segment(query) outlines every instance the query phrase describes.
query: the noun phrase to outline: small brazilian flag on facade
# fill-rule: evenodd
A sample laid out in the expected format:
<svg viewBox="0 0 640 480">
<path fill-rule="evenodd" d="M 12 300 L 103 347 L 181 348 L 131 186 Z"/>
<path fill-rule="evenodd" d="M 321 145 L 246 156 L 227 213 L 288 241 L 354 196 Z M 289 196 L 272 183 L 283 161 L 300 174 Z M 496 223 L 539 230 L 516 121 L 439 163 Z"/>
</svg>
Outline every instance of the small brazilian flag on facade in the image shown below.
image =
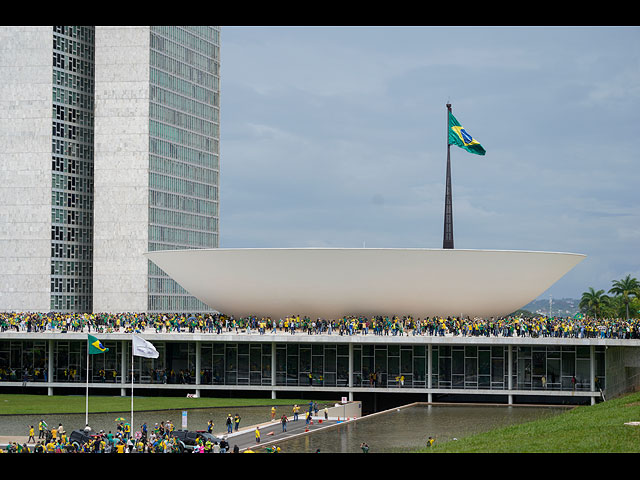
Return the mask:
<svg viewBox="0 0 640 480">
<path fill-rule="evenodd" d="M 109 349 L 103 346 L 99 339 L 90 335 L 88 337 L 89 346 L 89 350 L 88 353 L 91 354 L 98 354 L 108 352 Z"/>
<path fill-rule="evenodd" d="M 485 155 L 485 149 L 470 135 L 466 131 L 460 124 L 450 111 L 449 116 L 448 143 L 451 145 L 456 145 L 468 151 L 468 152 L 480 155 Z"/>
</svg>

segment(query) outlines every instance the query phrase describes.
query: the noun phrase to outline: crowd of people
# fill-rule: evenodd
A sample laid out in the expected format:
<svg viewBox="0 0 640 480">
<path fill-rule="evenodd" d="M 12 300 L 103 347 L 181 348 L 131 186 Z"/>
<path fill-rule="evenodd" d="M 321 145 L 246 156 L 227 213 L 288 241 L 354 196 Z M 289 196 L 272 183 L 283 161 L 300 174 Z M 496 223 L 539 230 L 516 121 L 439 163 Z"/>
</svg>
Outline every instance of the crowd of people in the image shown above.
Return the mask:
<svg viewBox="0 0 640 480">
<path fill-rule="evenodd" d="M 231 447 L 227 436 L 240 433 L 241 416 L 237 413 L 233 416 L 229 413 L 225 421 L 226 434 L 215 435 L 213 419 L 208 421 L 205 429 L 196 431 L 188 442 L 180 434 L 185 434 L 185 430 L 178 430 L 170 420 L 162 421 L 151 427 L 145 421 L 137 431 L 133 431 L 131 424 L 123 417 L 115 419 L 117 425 L 114 432 L 102 430 L 95 431 L 87 424 L 84 429 L 67 432 L 62 424 L 50 427 L 44 419 L 39 420 L 37 426 L 31 425 L 28 429 L 28 438 L 26 442 L 11 441 L 4 449 L 0 447 L 0 453 L 241 453 L 237 444 Z M 318 417 L 321 408 L 316 401 L 310 401 L 304 415 L 308 426 L 313 416 Z M 298 404 L 294 404 L 291 409 L 293 421 L 297 421 L 302 409 Z M 276 412 L 278 407 L 274 406 L 270 408 L 271 422 L 278 422 Z M 289 419 L 285 413 L 279 419 L 284 433 Z M 277 453 L 282 450 L 274 445 L 266 447 L 266 453 Z M 256 436 L 256 447 L 260 442 L 260 425 L 255 427 Z M 328 409 L 325 405 L 323 412 L 324 419 L 328 420 Z M 248 432 L 254 427 L 247 427 Z"/>
<path fill-rule="evenodd" d="M 185 453 L 185 445 L 174 435 L 175 427 L 170 421 L 158 423 L 152 428 L 148 428 L 146 423 L 141 425 L 138 431 L 132 433 L 130 424 L 123 422 L 118 423 L 115 432 L 102 430 L 95 432 L 87 425 L 84 430 L 67 433 L 61 423 L 58 427 L 50 428 L 43 419 L 38 424 L 38 438 L 35 439 L 35 427 L 30 425 L 28 442 L 22 443 L 15 441 L 9 443 L 4 449 L 0 449 L 0 453 Z M 203 436 L 197 438 L 194 445 L 190 445 L 186 453 L 240 453 L 237 444 L 231 449 L 226 437 L 219 438 L 213 437 L 208 438 Z"/>
<path fill-rule="evenodd" d="M 74 314 L 52 313 L 0 313 L 0 331 L 38 332 L 139 333 L 152 332 L 159 333 L 204 333 L 209 334 L 238 333 L 262 335 L 272 333 L 319 335 L 368 335 L 391 336 L 421 335 L 438 336 L 533 337 L 627 339 L 640 339 L 640 319 L 600 319 L 585 317 L 580 314 L 570 317 L 529 316 L 515 315 L 498 318 L 475 318 L 459 316 L 440 317 L 436 316 L 415 317 L 411 315 L 372 316 L 344 316 L 338 319 L 312 318 L 295 314 L 279 319 L 251 316 L 237 318 L 221 314 L 198 314 L 96 313 Z"/>
</svg>

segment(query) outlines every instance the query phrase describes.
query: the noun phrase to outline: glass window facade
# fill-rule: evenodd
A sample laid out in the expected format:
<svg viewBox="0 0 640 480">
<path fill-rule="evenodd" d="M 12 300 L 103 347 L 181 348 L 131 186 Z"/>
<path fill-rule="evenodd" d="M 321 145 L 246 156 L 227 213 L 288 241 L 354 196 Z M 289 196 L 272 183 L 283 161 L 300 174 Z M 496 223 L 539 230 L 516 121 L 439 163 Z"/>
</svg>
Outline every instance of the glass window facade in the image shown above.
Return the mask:
<svg viewBox="0 0 640 480">
<path fill-rule="evenodd" d="M 94 51 L 95 29 L 90 26 L 53 26 L 53 52 L 52 133 L 51 286 L 50 307 L 52 311 L 71 312 L 92 312 L 93 208 L 94 64 Z"/>
<path fill-rule="evenodd" d="M 148 249 L 216 248 L 219 242 L 218 210 L 220 115 L 220 26 L 151 26 L 149 57 L 149 208 Z M 52 33 L 52 118 L 51 253 L 50 310 L 64 312 L 89 312 L 93 311 L 94 131 L 95 70 L 95 26 L 54 26 Z M 149 263 L 148 312 L 202 312 L 212 310 L 178 286 L 164 272 Z"/>
<path fill-rule="evenodd" d="M 198 376 L 200 385 L 271 386 L 275 376 L 275 386 L 349 387 L 349 345 L 325 343 L 275 343 L 275 353 L 271 343 L 193 342 L 177 342 L 153 342 L 160 355 L 157 359 L 134 357 L 135 382 L 145 384 L 196 384 Z M 552 390 L 565 391 L 590 390 L 590 347 L 514 346 L 512 350 L 512 389 L 521 391 Z M 508 390 L 508 346 L 439 345 L 432 348 L 432 388 L 440 390 Z M 86 382 L 86 341 L 52 341 L 53 347 L 46 341 L 0 340 L 0 381 L 21 381 L 25 373 L 32 381 L 47 381 L 49 348 L 53 348 L 53 366 L 51 381 L 72 383 Z M 376 345 L 358 344 L 353 346 L 353 387 L 400 388 L 425 388 L 429 387 L 428 370 L 428 345 Z M 102 343 L 110 350 L 104 354 L 90 355 L 90 382 L 119 383 L 124 379 L 125 383 L 131 383 L 131 341 L 106 341 Z M 605 363 L 605 347 L 596 346 L 594 350 L 595 371 L 599 388 L 606 388 Z M 200 351 L 200 367 L 198 372 L 198 347 Z M 122 366 L 122 351 L 126 362 Z M 275 361 L 275 375 L 271 374 Z"/>
<path fill-rule="evenodd" d="M 149 251 L 175 249 L 218 247 L 218 227 L 220 68 L 220 27 L 190 26 L 152 26 L 150 34 L 150 89 L 149 150 Z M 202 312 L 212 310 L 199 300 L 191 296 L 160 269 L 149 261 L 148 312 Z"/>
</svg>

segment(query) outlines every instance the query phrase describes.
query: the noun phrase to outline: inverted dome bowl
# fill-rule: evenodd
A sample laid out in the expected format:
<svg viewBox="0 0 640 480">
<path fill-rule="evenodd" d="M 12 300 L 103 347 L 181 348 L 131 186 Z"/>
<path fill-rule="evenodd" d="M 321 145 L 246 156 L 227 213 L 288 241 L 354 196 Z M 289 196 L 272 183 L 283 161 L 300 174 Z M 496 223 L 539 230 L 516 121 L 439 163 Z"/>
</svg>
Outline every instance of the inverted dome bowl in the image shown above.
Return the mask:
<svg viewBox="0 0 640 480">
<path fill-rule="evenodd" d="M 524 306 L 541 294 L 585 258 L 583 254 L 526 251 L 394 248 L 260 248 L 232 249 L 211 249 L 179 250 L 149 252 L 145 255 L 190 293 L 217 311 L 234 316 L 258 315 L 279 318 L 294 314 L 333 319 L 346 315 L 411 315 L 415 317 L 456 315 L 491 317 L 506 315 Z"/>
</svg>

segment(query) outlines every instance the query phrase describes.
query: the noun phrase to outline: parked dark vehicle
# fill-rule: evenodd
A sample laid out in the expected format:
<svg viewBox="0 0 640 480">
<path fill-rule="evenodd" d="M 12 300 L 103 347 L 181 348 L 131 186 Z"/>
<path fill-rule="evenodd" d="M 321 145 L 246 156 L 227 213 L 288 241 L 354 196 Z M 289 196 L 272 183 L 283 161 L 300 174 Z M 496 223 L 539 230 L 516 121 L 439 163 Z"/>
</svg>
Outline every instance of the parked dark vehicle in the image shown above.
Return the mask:
<svg viewBox="0 0 640 480">
<path fill-rule="evenodd" d="M 89 434 L 82 430 L 73 430 L 69 437 L 69 443 L 74 444 L 72 443 L 77 443 L 78 445 L 82 445 L 98 435 L 93 434 Z"/>
<path fill-rule="evenodd" d="M 202 431 L 175 430 L 169 434 L 178 440 L 181 451 L 191 453 L 198 440 L 200 438 L 204 444 L 208 441 L 212 443 L 219 443 L 223 440 L 207 432 Z"/>
</svg>

